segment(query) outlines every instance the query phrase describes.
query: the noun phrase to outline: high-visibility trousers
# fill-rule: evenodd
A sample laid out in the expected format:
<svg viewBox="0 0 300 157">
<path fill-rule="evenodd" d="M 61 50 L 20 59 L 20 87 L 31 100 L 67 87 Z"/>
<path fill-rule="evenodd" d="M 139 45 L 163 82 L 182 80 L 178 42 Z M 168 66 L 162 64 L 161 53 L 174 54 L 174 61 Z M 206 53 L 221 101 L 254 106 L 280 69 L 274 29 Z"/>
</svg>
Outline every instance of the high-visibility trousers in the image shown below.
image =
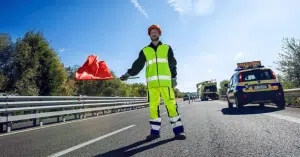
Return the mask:
<svg viewBox="0 0 300 157">
<path fill-rule="evenodd" d="M 178 134 L 184 132 L 184 129 L 180 114 L 178 113 L 178 109 L 173 88 L 169 87 L 155 87 L 157 88 L 152 88 L 148 89 L 148 96 L 150 115 L 150 120 L 151 134 L 155 134 L 156 135 L 160 134 L 161 120 L 159 109 L 160 102 L 160 98 L 162 97 L 167 110 L 170 122 L 172 125 L 174 134 Z"/>
</svg>

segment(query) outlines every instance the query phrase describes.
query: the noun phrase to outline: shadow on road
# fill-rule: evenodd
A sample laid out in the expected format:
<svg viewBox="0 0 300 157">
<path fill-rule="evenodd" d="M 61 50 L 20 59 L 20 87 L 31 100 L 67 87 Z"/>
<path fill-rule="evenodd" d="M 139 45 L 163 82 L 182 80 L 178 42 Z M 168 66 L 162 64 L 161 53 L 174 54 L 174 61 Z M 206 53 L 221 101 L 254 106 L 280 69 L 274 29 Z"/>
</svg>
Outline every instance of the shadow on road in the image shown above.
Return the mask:
<svg viewBox="0 0 300 157">
<path fill-rule="evenodd" d="M 224 108 L 220 111 L 225 115 L 236 115 L 253 114 L 259 114 L 272 112 L 279 111 L 280 109 L 272 107 L 270 107 L 266 106 L 262 108 L 259 106 L 243 106 L 245 107 L 241 109 L 235 108 L 230 108 L 232 109 L 226 108 Z"/>
<path fill-rule="evenodd" d="M 169 139 L 168 139 L 156 142 L 139 148 L 133 149 L 131 148 L 137 147 L 144 144 L 148 143 L 150 141 L 145 140 L 137 142 L 127 146 L 114 150 L 111 151 L 103 154 L 99 154 L 99 155 L 93 157 L 127 157 L 132 156 L 136 154 L 144 151 L 150 149 L 154 148 L 161 145 L 165 144 L 169 142 L 171 142 L 175 140 L 175 138 L 171 138 Z M 131 149 L 133 150 L 130 150 Z"/>
</svg>

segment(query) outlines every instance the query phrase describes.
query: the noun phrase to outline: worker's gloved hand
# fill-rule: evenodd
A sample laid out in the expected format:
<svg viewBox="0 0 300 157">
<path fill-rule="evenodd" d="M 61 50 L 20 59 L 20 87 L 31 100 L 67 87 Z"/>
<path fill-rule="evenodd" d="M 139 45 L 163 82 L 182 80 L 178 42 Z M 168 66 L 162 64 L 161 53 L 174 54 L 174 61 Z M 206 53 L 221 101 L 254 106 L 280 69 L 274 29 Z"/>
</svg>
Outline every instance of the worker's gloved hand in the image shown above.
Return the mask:
<svg viewBox="0 0 300 157">
<path fill-rule="evenodd" d="M 121 82 L 122 81 L 125 81 L 131 76 L 127 73 L 123 75 L 120 77 Z"/>
<path fill-rule="evenodd" d="M 177 78 L 172 78 L 172 86 L 174 89 L 177 85 Z"/>
</svg>

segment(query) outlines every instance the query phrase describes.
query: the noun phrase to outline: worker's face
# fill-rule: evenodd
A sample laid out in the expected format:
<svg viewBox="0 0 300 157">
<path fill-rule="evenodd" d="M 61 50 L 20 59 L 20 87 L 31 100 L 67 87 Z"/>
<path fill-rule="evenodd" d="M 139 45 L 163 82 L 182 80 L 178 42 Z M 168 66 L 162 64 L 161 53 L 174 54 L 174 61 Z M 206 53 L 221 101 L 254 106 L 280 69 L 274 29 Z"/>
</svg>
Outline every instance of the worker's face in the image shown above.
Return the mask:
<svg viewBox="0 0 300 157">
<path fill-rule="evenodd" d="M 150 37 L 152 41 L 158 41 L 160 36 L 159 31 L 155 29 L 152 29 L 150 32 Z"/>
</svg>

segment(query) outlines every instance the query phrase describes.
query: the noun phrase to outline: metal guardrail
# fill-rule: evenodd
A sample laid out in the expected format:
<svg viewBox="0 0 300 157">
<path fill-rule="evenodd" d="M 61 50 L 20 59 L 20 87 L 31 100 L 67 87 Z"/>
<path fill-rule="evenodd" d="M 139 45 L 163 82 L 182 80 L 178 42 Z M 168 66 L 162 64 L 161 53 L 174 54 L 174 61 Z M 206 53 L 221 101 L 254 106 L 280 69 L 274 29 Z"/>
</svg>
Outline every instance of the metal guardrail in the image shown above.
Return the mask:
<svg viewBox="0 0 300 157">
<path fill-rule="evenodd" d="M 97 116 L 100 114 L 105 114 L 109 112 L 121 112 L 125 110 L 137 109 L 147 107 L 149 106 L 148 99 L 145 97 L 106 97 L 84 96 L 0 96 L 0 131 L 3 132 L 4 130 L 4 126 L 6 126 L 6 132 L 10 132 L 12 127 L 12 123 L 15 122 L 25 120 L 33 120 L 33 125 L 36 126 L 37 124 L 37 120 L 39 120 L 39 125 L 42 126 L 43 124 L 43 118 L 57 117 L 59 123 L 59 117 L 63 118 L 62 122 L 65 122 L 65 116 L 70 114 L 75 116 L 75 119 L 85 118 L 87 113 L 92 113 L 92 116 Z"/>
<path fill-rule="evenodd" d="M 292 97 L 300 97 L 300 88 L 296 88 L 294 89 L 288 89 L 284 90 L 284 93 L 285 97 L 289 100 L 287 101 L 291 101 Z M 227 99 L 226 95 L 221 95 L 220 98 L 220 100 L 227 100 Z"/>
</svg>

